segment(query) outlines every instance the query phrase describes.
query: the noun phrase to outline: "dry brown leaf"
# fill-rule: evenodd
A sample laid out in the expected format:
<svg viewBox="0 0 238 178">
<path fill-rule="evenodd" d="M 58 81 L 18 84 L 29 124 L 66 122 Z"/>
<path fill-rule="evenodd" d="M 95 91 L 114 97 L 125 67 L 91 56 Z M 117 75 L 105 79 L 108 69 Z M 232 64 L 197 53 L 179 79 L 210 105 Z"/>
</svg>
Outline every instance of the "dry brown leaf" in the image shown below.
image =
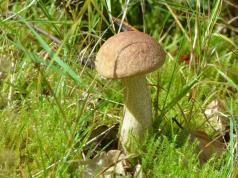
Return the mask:
<svg viewBox="0 0 238 178">
<path fill-rule="evenodd" d="M 197 140 L 198 142 L 198 144 L 197 151 L 199 155 L 199 159 L 202 164 L 206 162 L 215 154 L 216 156 L 220 156 L 225 149 L 225 145 L 217 140 L 218 139 L 211 139 L 205 132 L 198 130 L 194 130 L 190 131 L 190 141 L 193 142 Z"/>
<path fill-rule="evenodd" d="M 83 162 L 81 163 L 85 165 L 84 166 L 83 178 L 99 177 L 100 178 L 121 178 L 126 176 L 125 165 L 126 156 L 119 150 L 111 150 L 106 153 L 107 152 L 103 152 L 98 156 L 91 160 Z"/>
<path fill-rule="evenodd" d="M 209 103 L 204 112 L 211 127 L 212 126 L 216 131 L 220 132 L 224 132 L 226 129 L 228 125 L 228 120 L 225 114 L 223 113 L 225 109 L 225 105 L 223 101 L 221 100 L 216 99 Z"/>
</svg>

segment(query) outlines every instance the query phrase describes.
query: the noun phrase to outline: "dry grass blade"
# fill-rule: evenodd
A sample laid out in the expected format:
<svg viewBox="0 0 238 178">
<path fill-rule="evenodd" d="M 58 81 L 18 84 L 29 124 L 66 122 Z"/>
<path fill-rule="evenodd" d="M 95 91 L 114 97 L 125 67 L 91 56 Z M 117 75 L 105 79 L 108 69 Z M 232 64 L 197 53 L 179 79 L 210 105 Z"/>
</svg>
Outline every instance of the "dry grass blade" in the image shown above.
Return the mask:
<svg viewBox="0 0 238 178">
<path fill-rule="evenodd" d="M 187 40 L 190 41 L 190 39 L 186 31 L 183 26 L 180 22 L 177 15 L 175 14 L 171 8 L 167 3 L 163 3 L 168 9 L 169 10 L 171 14 L 174 18 L 177 24 L 181 30 L 184 34 Z"/>
</svg>

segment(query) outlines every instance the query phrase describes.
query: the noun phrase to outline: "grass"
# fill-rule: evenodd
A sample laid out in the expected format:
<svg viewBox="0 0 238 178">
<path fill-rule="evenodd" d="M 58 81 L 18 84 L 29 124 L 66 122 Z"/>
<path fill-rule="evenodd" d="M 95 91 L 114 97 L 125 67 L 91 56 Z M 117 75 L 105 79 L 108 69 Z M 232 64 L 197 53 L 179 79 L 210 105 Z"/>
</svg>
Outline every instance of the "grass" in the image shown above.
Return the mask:
<svg viewBox="0 0 238 178">
<path fill-rule="evenodd" d="M 84 147 L 90 139 L 90 136 L 99 125 L 111 126 L 121 122 L 123 106 L 123 88 L 120 81 L 114 81 L 106 80 L 99 76 L 95 70 L 86 66 L 92 63 L 99 48 L 107 38 L 118 32 L 119 27 L 114 24 L 111 16 L 126 20 L 137 29 L 153 36 L 161 45 L 167 53 L 166 61 L 162 68 L 147 77 L 152 94 L 154 118 L 154 131 L 138 151 L 137 159 L 130 159 L 132 167 L 140 161 L 145 177 L 236 177 L 238 173 L 237 164 L 237 121 L 238 101 L 237 92 L 238 88 L 237 71 L 237 29 L 226 21 L 229 6 L 226 1 L 172 1 L 138 0 L 122 1 L 108 0 L 104 1 L 92 0 L 78 1 L 74 4 L 69 1 L 15 1 L 5 0 L 0 2 L 0 93 L 0 177 L 81 177 L 83 169 L 79 162 L 90 157 L 90 151 L 85 155 Z M 205 120 L 204 111 L 209 103 L 217 98 L 225 102 L 225 113 L 230 126 L 230 140 L 227 151 L 220 159 L 214 157 L 205 164 L 201 166 L 198 161 L 198 157 L 195 151 L 195 144 L 191 145 L 187 140 L 186 130 L 197 128 L 206 132 L 211 136 L 216 134 Z M 191 59 L 189 63 L 180 61 L 189 54 Z M 184 130 L 177 127 L 174 118 L 183 125 Z"/>
</svg>

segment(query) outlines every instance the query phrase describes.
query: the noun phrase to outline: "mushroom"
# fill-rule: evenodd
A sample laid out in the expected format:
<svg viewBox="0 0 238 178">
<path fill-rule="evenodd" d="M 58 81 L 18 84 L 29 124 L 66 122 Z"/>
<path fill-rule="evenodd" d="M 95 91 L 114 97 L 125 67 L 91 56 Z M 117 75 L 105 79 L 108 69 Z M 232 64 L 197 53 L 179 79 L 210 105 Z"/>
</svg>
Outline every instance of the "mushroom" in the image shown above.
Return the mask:
<svg viewBox="0 0 238 178">
<path fill-rule="evenodd" d="M 108 79 L 121 79 L 125 87 L 125 102 L 123 123 L 122 124 L 120 134 L 120 141 L 125 151 L 129 151 L 131 143 L 130 136 L 131 135 L 141 143 L 143 141 L 145 134 L 152 126 L 152 108 L 150 92 L 148 88 L 145 74 L 152 72 L 161 66 L 164 62 L 166 54 L 157 42 L 150 36 L 144 33 L 136 31 L 128 31 L 119 33 L 111 37 L 102 45 L 97 54 L 95 63 L 97 72 Z"/>
</svg>

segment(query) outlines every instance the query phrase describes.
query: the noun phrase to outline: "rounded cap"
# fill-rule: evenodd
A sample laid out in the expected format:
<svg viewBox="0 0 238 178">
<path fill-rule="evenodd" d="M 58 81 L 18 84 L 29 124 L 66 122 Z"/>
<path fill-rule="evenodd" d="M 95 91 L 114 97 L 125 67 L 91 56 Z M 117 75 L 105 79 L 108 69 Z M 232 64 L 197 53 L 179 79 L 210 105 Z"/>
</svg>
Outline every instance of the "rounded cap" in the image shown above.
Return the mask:
<svg viewBox="0 0 238 178">
<path fill-rule="evenodd" d="M 141 32 L 135 31 L 129 31 L 125 32 L 121 32 L 109 38 L 102 46 L 98 52 L 96 56 L 96 62 L 95 60 L 96 69 L 101 75 L 107 78 L 112 78 L 112 79 L 129 77 L 137 75 L 149 73 L 155 70 L 161 66 L 164 62 L 165 56 L 166 55 L 164 51 L 157 42 L 153 38 L 146 34 Z"/>
</svg>

